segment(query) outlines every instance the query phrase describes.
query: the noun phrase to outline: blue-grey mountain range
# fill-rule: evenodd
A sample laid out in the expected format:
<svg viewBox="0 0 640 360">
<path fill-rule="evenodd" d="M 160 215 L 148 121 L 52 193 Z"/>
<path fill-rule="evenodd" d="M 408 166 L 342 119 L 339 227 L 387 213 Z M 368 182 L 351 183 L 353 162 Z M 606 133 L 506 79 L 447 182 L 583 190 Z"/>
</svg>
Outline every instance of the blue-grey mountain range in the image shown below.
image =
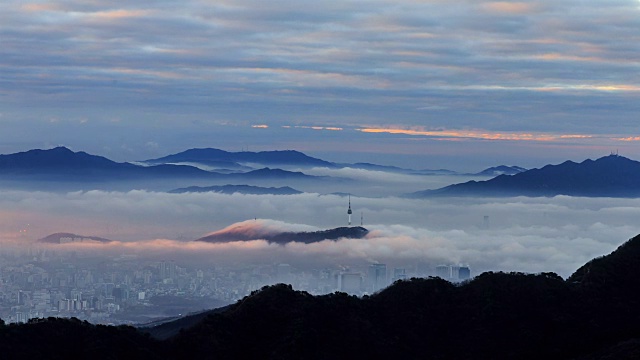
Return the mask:
<svg viewBox="0 0 640 360">
<path fill-rule="evenodd" d="M 66 181 L 81 181 L 85 180 L 112 181 L 142 179 L 189 178 L 200 179 L 235 179 L 240 180 L 263 179 L 312 179 L 320 177 L 279 169 L 263 168 L 240 173 L 226 174 L 210 171 L 206 171 L 193 166 L 166 164 L 161 164 L 150 166 L 143 166 L 130 163 L 118 163 L 101 156 L 91 155 L 84 152 L 74 152 L 64 147 L 57 147 L 49 150 L 38 149 L 7 155 L 0 155 L 0 177 L 45 180 Z"/>
<path fill-rule="evenodd" d="M 194 185 L 201 187 L 244 184 L 253 186 L 264 185 L 283 187 L 290 181 L 342 181 L 346 179 L 324 176 L 313 176 L 297 171 L 266 167 L 243 172 L 225 173 L 204 170 L 194 166 L 163 163 L 170 160 L 178 163 L 204 161 L 224 161 L 243 160 L 236 164 L 241 167 L 245 164 L 264 166 L 268 163 L 301 168 L 319 166 L 339 168 L 346 166 L 381 171 L 410 173 L 414 170 L 371 164 L 337 164 L 314 158 L 296 151 L 245 152 L 233 153 L 215 149 L 196 149 L 159 159 L 147 161 L 145 165 L 115 162 L 104 157 L 73 151 L 62 147 L 47 150 L 33 150 L 0 156 L 0 180 L 27 184 L 31 181 L 53 184 L 62 183 L 114 183 L 125 184 L 129 181 L 138 181 L 138 187 L 154 181 L 168 181 L 180 179 L 169 189 Z M 416 198 L 438 196 L 551 196 L 562 195 L 596 197 L 640 197 L 640 162 L 616 155 L 611 155 L 594 160 L 586 160 L 580 163 L 569 161 L 556 165 L 548 165 L 541 168 L 528 170 L 515 166 L 499 166 L 487 169 L 474 175 L 479 176 L 490 176 L 502 174 L 485 181 L 473 181 L 447 186 L 439 189 L 419 191 L 407 196 Z M 280 193 L 272 188 L 255 189 L 238 187 L 233 189 L 218 188 L 212 191 L 255 193 Z"/>
<path fill-rule="evenodd" d="M 247 151 L 237 152 L 228 152 L 223 150 L 212 148 L 200 148 L 196 149 L 191 149 L 175 154 L 156 159 L 151 159 L 143 162 L 153 164 L 180 163 L 198 163 L 206 165 L 212 165 L 233 168 L 242 167 L 241 163 L 258 164 L 269 166 L 279 166 L 326 167 L 333 168 L 337 166 L 333 163 L 312 157 L 300 152 L 291 150 L 279 151 L 273 151 L 251 152 Z"/>
<path fill-rule="evenodd" d="M 215 168 L 215 171 L 226 170 L 245 170 L 255 165 L 264 166 L 275 166 L 309 168 L 314 167 L 339 168 L 349 168 L 396 173 L 419 175 L 449 175 L 494 176 L 502 174 L 514 174 L 527 170 L 517 166 L 508 166 L 502 165 L 486 169 L 478 173 L 468 174 L 462 174 L 448 169 L 410 169 L 393 166 L 375 164 L 362 162 L 354 163 L 339 163 L 331 162 L 309 156 L 301 152 L 292 150 L 252 152 L 247 151 L 237 152 L 230 152 L 213 148 L 193 149 L 159 158 L 141 161 L 146 164 L 198 164 Z"/>
<path fill-rule="evenodd" d="M 447 186 L 439 189 L 422 191 L 406 195 L 410 197 L 460 196 L 552 196 L 561 195 L 595 197 L 640 197 L 640 162 L 616 155 L 612 155 L 593 160 L 588 159 L 580 163 L 569 161 L 556 165 L 548 165 L 538 169 L 532 169 L 513 175 L 501 175 L 486 181 L 473 181 Z"/>
</svg>

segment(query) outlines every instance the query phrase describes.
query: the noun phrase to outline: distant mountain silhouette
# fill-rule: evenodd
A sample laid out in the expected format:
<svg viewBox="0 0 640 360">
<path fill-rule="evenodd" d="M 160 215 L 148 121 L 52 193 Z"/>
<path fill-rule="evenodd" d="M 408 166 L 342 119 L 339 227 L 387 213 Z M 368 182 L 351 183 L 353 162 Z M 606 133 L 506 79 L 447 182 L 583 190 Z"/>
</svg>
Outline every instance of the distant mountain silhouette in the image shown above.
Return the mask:
<svg viewBox="0 0 640 360">
<path fill-rule="evenodd" d="M 248 164 L 256 164 L 272 166 L 326 167 L 331 168 L 349 168 L 418 175 L 463 175 L 457 172 L 445 169 L 411 169 L 363 162 L 353 163 L 335 163 L 312 157 L 301 152 L 290 150 L 283 151 L 243 152 L 230 152 L 213 148 L 206 148 L 202 149 L 190 149 L 183 152 L 159 158 L 143 161 L 150 164 L 180 163 L 185 164 L 196 163 L 229 169 L 237 169 Z M 517 172 L 517 169 L 523 169 L 516 166 L 508 167 L 506 165 L 488 169 L 480 173 L 481 176 L 489 176 L 488 171 L 512 174 Z"/>
<path fill-rule="evenodd" d="M 640 162 L 616 155 L 611 155 L 594 160 L 586 160 L 580 163 L 568 161 L 558 165 L 548 165 L 540 169 L 532 169 L 513 175 L 501 175 L 486 181 L 471 181 L 464 183 L 451 185 L 437 190 L 426 190 L 406 195 L 412 197 L 451 196 L 549 196 L 562 195 L 596 197 L 640 197 Z"/>
<path fill-rule="evenodd" d="M 59 147 L 48 150 L 31 150 L 14 154 L 0 155 L 0 176 L 16 176 L 26 178 L 37 176 L 42 180 L 103 180 L 107 181 L 136 178 L 165 177 L 202 177 L 211 176 L 211 173 L 189 166 L 165 165 L 144 167 L 128 163 L 118 163 L 103 157 L 88 154 L 84 152 L 74 152 L 64 147 Z"/>
<path fill-rule="evenodd" d="M 71 233 L 54 233 L 38 240 L 39 242 L 46 243 L 53 243 L 57 244 L 73 242 L 100 242 L 105 243 L 113 241 L 108 239 L 92 236 L 79 235 Z"/>
<path fill-rule="evenodd" d="M 419 175 L 464 175 L 455 171 L 444 169 L 420 169 L 420 170 L 404 168 L 396 166 L 383 165 L 379 165 L 370 163 L 358 162 L 360 163 L 347 164 L 349 163 L 337 163 L 336 166 L 343 168 L 360 169 L 372 171 L 378 171 L 394 173 L 400 174 Z"/>
<path fill-rule="evenodd" d="M 511 175 L 526 171 L 527 169 L 517 166 L 511 166 L 501 165 L 489 168 L 477 173 L 462 173 L 445 169 L 420 169 L 420 170 L 404 168 L 393 166 L 380 165 L 369 163 L 356 163 L 352 164 L 344 163 L 337 163 L 336 165 L 340 167 L 346 167 L 358 169 L 396 173 L 415 175 L 453 175 L 476 176 L 496 176 L 504 174 Z"/>
<path fill-rule="evenodd" d="M 170 164 L 182 165 L 193 166 L 202 166 L 212 168 L 214 169 L 209 171 L 221 172 L 244 172 L 254 170 L 256 169 L 253 167 L 242 165 L 238 163 L 227 161 L 217 161 L 201 160 L 197 162 L 183 162 L 167 163 Z M 154 164 L 147 162 L 141 162 L 147 164 Z"/>
<path fill-rule="evenodd" d="M 212 148 L 198 148 L 188 150 L 156 159 L 146 160 L 145 162 L 154 164 L 163 163 L 182 163 L 187 162 L 207 164 L 213 162 L 223 162 L 232 163 L 240 166 L 241 163 L 252 163 L 272 166 L 277 165 L 286 165 L 310 167 L 335 167 L 334 163 L 311 157 L 303 153 L 294 150 L 251 152 L 247 151 L 237 152 L 228 152 L 223 150 Z"/>
<path fill-rule="evenodd" d="M 233 194 L 238 193 L 245 194 L 268 195 L 290 195 L 301 194 L 302 192 L 287 186 L 285 187 L 264 187 L 245 185 L 223 185 L 221 186 L 212 186 L 202 187 L 194 186 L 176 189 L 169 191 L 171 193 L 208 192 L 212 192 L 228 194 Z"/>
<path fill-rule="evenodd" d="M 252 179 L 309 179 L 330 178 L 326 176 L 316 176 L 308 175 L 298 171 L 290 171 L 279 169 L 273 169 L 266 167 L 268 168 L 264 168 L 255 170 L 244 173 L 230 174 L 226 176 L 233 178 Z"/>
<path fill-rule="evenodd" d="M 509 166 L 501 165 L 494 167 L 488 168 L 480 172 L 472 175 L 483 176 L 489 176 L 493 177 L 501 175 L 514 175 L 528 170 L 518 166 Z"/>
<path fill-rule="evenodd" d="M 369 232 L 366 228 L 358 226 L 352 227 L 342 227 L 326 230 L 307 232 L 278 232 L 255 237 L 245 232 L 237 232 L 229 231 L 221 233 L 216 233 L 200 238 L 194 241 L 201 241 L 213 243 L 222 243 L 234 241 L 242 241 L 262 239 L 271 243 L 284 244 L 291 242 L 313 243 L 325 240 L 336 240 L 343 238 L 359 239 L 365 237 Z"/>
<path fill-rule="evenodd" d="M 416 175 L 458 175 L 458 173 L 454 171 L 443 169 L 424 169 L 418 170 L 385 165 L 380 165 L 369 163 L 360 162 L 351 164 L 347 163 L 338 163 L 335 165 L 342 168 L 365 169 L 363 170 L 378 171 L 396 173 Z"/>
<path fill-rule="evenodd" d="M 103 157 L 91 155 L 84 152 L 74 152 L 64 147 L 57 147 L 52 149 L 46 150 L 36 149 L 18 153 L 5 155 L 0 155 L 0 169 L 16 173 L 36 171 L 55 171 L 75 169 L 131 169 L 137 167 L 127 163 L 117 163 Z"/>
<path fill-rule="evenodd" d="M 119 182 L 133 180 L 199 179 L 224 180 L 228 181 L 293 180 L 307 180 L 330 179 L 326 176 L 313 176 L 298 172 L 266 168 L 237 173 L 221 173 L 202 170 L 193 166 L 183 165 L 161 164 L 149 166 L 144 166 L 127 163 L 118 163 L 103 157 L 88 154 L 84 152 L 75 152 L 63 147 L 59 147 L 49 150 L 36 150 L 6 155 L 0 155 L 0 179 L 9 179 L 46 181 L 59 183 L 70 182 Z"/>
</svg>

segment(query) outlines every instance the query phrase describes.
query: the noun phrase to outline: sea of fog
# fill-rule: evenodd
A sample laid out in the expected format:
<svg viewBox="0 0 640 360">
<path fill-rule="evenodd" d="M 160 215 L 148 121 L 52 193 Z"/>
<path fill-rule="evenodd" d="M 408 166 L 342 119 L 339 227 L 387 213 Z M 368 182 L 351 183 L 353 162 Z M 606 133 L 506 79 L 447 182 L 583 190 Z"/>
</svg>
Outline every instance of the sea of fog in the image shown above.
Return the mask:
<svg viewBox="0 0 640 360">
<path fill-rule="evenodd" d="M 292 243 L 285 246 L 270 244 L 262 240 L 221 244 L 193 243 L 192 240 L 235 223 L 248 229 L 263 227 L 292 231 L 333 228 L 347 225 L 347 200 L 344 196 L 309 193 L 288 196 L 203 193 L 173 194 L 141 190 L 113 192 L 95 190 L 71 192 L 0 191 L 0 225 L 3 247 L 32 246 L 37 239 L 56 232 L 105 237 L 117 241 L 107 245 L 78 245 L 106 255 L 114 255 L 131 252 L 144 256 L 162 256 L 186 262 L 265 263 L 286 262 L 299 267 L 317 267 L 381 262 L 394 266 L 461 264 L 470 266 L 474 274 L 486 271 L 554 272 L 566 277 L 591 258 L 607 254 L 628 239 L 640 233 L 640 199 L 584 198 L 561 196 L 550 198 L 447 198 L 423 200 L 394 197 L 351 197 L 354 225 L 362 224 L 371 231 L 365 239 L 347 239 L 309 244 Z"/>
</svg>

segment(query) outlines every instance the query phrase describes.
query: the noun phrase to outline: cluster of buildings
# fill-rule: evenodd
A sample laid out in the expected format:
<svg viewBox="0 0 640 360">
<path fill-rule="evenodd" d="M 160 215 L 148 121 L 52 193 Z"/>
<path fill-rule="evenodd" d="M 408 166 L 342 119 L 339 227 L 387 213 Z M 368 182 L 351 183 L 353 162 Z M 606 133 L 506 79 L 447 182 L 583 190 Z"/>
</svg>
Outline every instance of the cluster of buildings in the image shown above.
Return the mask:
<svg viewBox="0 0 640 360">
<path fill-rule="evenodd" d="M 371 294 L 381 290 L 396 281 L 414 277 L 437 275 L 450 280 L 469 278 L 469 267 L 452 266 L 435 268 L 435 272 L 425 266 L 399 267 L 389 267 L 385 264 L 365 264 L 349 267 L 339 266 L 321 269 L 301 269 L 288 264 L 243 264 L 235 266 L 200 266 L 179 261 L 152 259 L 143 259 L 136 255 L 121 255 L 114 257 L 107 257 L 93 253 L 57 251 L 51 246 L 38 249 L 0 250 L 0 317 L 6 322 L 26 322 L 33 318 L 53 317 L 74 317 L 94 323 L 111 324 L 132 324 L 148 322 L 159 318 L 184 315 L 190 312 L 214 308 L 234 302 L 264 286 L 279 283 L 290 283 L 295 289 L 303 290 L 315 295 L 340 291 L 355 295 Z"/>
</svg>

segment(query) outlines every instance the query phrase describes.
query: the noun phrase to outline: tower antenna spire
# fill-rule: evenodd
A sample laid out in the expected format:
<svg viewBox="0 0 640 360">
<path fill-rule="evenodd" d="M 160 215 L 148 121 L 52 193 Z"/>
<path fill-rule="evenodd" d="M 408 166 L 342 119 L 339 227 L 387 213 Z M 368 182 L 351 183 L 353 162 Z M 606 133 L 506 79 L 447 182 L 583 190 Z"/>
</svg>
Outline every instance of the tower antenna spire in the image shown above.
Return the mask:
<svg viewBox="0 0 640 360">
<path fill-rule="evenodd" d="M 348 218 L 348 224 L 350 227 L 351 223 L 351 218 L 352 212 L 350 200 L 350 193 L 348 196 L 349 201 L 348 202 L 348 212 L 347 210 Z"/>
</svg>

